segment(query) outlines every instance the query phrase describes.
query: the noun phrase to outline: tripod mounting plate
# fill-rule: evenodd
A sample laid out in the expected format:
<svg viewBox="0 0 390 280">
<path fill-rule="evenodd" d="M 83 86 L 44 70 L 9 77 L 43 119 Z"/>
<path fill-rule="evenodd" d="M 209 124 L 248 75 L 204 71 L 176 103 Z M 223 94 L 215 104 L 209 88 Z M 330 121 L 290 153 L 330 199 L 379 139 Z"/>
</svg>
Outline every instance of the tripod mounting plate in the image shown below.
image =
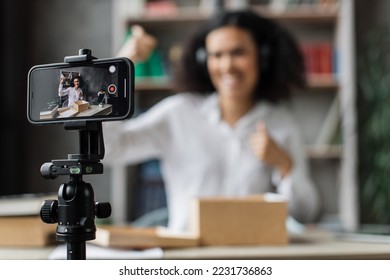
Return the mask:
<svg viewBox="0 0 390 280">
<path fill-rule="evenodd" d="M 86 175 L 99 174 L 103 174 L 103 164 L 99 162 L 89 162 L 91 161 L 84 162 L 80 160 L 67 160 L 52 160 L 51 162 L 43 164 L 41 167 L 41 175 L 45 178 L 51 178 L 53 179 L 60 175 Z"/>
</svg>

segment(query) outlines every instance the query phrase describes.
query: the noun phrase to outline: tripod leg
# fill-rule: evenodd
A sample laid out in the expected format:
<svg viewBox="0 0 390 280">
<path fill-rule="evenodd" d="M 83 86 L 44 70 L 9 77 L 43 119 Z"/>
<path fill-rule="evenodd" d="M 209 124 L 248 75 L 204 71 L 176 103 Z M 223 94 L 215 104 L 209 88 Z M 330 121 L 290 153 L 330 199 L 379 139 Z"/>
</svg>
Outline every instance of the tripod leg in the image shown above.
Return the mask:
<svg viewBox="0 0 390 280">
<path fill-rule="evenodd" d="M 86 243 L 83 241 L 79 242 L 67 242 L 67 259 L 70 260 L 85 260 L 86 258 Z"/>
</svg>

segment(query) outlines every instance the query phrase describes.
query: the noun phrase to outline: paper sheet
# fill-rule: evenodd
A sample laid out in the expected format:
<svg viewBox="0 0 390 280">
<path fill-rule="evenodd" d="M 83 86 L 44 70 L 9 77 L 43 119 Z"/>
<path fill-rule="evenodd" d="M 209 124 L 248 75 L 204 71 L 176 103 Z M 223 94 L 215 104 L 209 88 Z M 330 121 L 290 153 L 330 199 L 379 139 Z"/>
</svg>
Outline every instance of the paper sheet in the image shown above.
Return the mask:
<svg viewBox="0 0 390 280">
<path fill-rule="evenodd" d="M 102 260 L 106 259 L 107 260 L 111 259 L 115 260 L 124 259 L 162 259 L 163 255 L 163 250 L 160 248 L 154 248 L 143 250 L 120 249 L 106 248 L 97 246 L 87 243 L 86 246 L 86 259 L 95 260 L 102 259 Z M 48 259 L 53 260 L 67 260 L 67 248 L 66 244 L 61 244 L 54 249 L 49 256 Z"/>
</svg>

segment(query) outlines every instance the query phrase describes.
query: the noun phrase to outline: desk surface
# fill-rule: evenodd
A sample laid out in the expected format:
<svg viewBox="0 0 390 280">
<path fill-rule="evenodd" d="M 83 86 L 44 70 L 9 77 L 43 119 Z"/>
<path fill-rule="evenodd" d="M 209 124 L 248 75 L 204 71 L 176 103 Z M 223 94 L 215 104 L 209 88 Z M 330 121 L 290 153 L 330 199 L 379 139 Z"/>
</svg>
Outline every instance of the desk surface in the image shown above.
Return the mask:
<svg viewBox="0 0 390 280">
<path fill-rule="evenodd" d="M 205 247 L 186 249 L 166 250 L 164 253 L 164 259 L 270 259 L 318 259 L 322 260 L 329 259 L 390 259 L 390 244 L 345 242 L 329 241 L 329 242 L 298 244 L 293 243 L 286 246 L 264 246 L 242 247 Z"/>
<path fill-rule="evenodd" d="M 164 250 L 163 259 L 282 259 L 344 259 L 390 259 L 390 242 L 383 243 L 377 242 L 362 242 L 337 240 L 329 235 L 311 235 L 292 239 L 291 243 L 287 245 L 271 246 L 254 246 L 202 247 Z M 0 247 L 0 259 L 48 259 L 49 255 L 54 249 L 54 247 L 40 248 L 10 248 Z"/>
<path fill-rule="evenodd" d="M 110 104 L 104 104 L 103 106 L 95 105 L 89 105 L 89 108 L 79 113 L 74 109 L 70 107 L 68 108 L 61 108 L 63 109 L 61 113 L 58 114 L 60 115 L 55 115 L 51 117 L 46 117 L 46 119 L 58 118 L 81 117 L 85 117 L 101 115 L 107 115 L 111 113 L 112 113 L 112 105 Z"/>
</svg>

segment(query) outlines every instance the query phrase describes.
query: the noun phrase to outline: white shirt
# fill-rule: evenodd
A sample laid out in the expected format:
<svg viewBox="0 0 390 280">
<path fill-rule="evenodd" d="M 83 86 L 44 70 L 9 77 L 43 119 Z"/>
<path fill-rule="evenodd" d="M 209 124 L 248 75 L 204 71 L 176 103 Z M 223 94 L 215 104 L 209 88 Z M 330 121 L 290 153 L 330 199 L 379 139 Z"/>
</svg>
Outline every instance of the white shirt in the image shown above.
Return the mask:
<svg viewBox="0 0 390 280">
<path fill-rule="evenodd" d="M 209 196 L 243 196 L 274 191 L 273 186 L 276 186 L 276 192 L 283 194 L 288 201 L 290 214 L 300 222 L 310 222 L 318 215 L 319 201 L 316 189 L 309 178 L 306 160 L 298 129 L 287 109 L 263 102 L 256 105 L 253 109 L 240 119 L 233 129 L 221 119 L 217 93 L 206 97 L 184 93 L 168 97 L 138 117 L 122 122 L 104 122 L 104 132 L 106 151 L 104 162 L 108 164 L 135 163 L 156 158 L 161 160 L 161 168 L 166 190 L 169 219 L 168 227 L 174 230 L 186 230 L 188 221 L 190 202 L 194 197 Z M 265 122 L 271 137 L 289 153 L 293 160 L 293 171 L 281 181 L 279 172 L 257 159 L 253 154 L 250 143 L 250 137 L 254 132 L 259 121 Z"/>
<path fill-rule="evenodd" d="M 68 96 L 68 107 L 72 106 L 74 102 L 78 101 L 82 96 L 82 92 L 81 88 L 74 89 L 76 88 L 72 87 L 69 87 L 65 89 L 63 89 L 63 84 L 59 84 L 59 91 L 58 89 L 59 96 L 69 95 Z"/>
</svg>

